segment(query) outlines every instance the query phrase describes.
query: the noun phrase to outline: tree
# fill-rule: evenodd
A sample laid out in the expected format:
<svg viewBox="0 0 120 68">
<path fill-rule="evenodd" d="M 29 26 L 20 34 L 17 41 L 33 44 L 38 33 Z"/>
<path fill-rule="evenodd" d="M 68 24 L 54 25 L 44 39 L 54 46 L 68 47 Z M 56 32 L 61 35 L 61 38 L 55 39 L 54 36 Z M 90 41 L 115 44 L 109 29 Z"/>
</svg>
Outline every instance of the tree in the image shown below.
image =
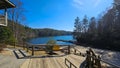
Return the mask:
<svg viewBox="0 0 120 68">
<path fill-rule="evenodd" d="M 96 29 L 97 29 L 95 17 L 92 17 L 89 24 L 88 33 L 91 35 L 96 35 Z"/>
<path fill-rule="evenodd" d="M 102 19 L 100 19 L 98 20 L 97 29 L 97 33 L 100 38 L 103 34 L 103 26 L 104 22 L 103 24 Z"/>
<path fill-rule="evenodd" d="M 120 5 L 116 5 L 115 10 L 115 18 L 113 26 L 114 30 L 113 32 L 120 36 L 119 32 L 120 34 Z"/>
<path fill-rule="evenodd" d="M 75 25 L 74 36 L 75 36 L 78 43 L 89 44 L 93 46 L 94 47 L 98 47 L 110 49 L 119 50 L 120 48 L 120 6 L 119 4 L 115 4 L 114 7 L 111 8 L 104 13 L 101 14 L 97 22 L 95 18 L 96 17 L 92 17 L 89 22 L 89 27 L 88 25 L 88 21 L 87 16 L 84 16 L 82 24 L 82 26 L 79 26 L 79 19 L 78 17 L 75 21 Z M 80 27 L 82 27 L 82 30 L 79 30 Z M 80 32 L 79 34 L 75 34 L 78 32 Z"/>
<path fill-rule="evenodd" d="M 82 30 L 82 25 L 81 25 L 79 17 L 78 16 L 75 20 L 74 26 L 75 28 L 74 29 L 74 33 L 73 31 L 74 38 L 77 38 L 81 36 Z"/>
<path fill-rule="evenodd" d="M 21 0 L 11 0 L 16 6 L 15 8 L 12 8 L 8 10 L 9 19 L 12 21 L 12 26 L 11 27 L 12 27 L 12 31 L 14 32 L 14 35 L 15 37 L 18 40 L 18 39 L 21 39 L 21 35 L 22 35 L 20 31 L 22 30 L 21 27 L 19 25 L 16 25 L 22 23 L 24 19 L 25 20 L 25 15 L 24 15 L 24 11 L 26 10 L 23 8 L 23 4 Z M 16 23 L 18 23 L 16 24 Z"/>
<path fill-rule="evenodd" d="M 86 33 L 88 28 L 88 20 L 86 15 L 85 14 L 83 21 L 83 32 Z"/>
<path fill-rule="evenodd" d="M 0 26 L 0 43 L 7 44 L 13 44 L 14 41 L 15 43 L 15 38 L 13 37 L 13 33 L 11 31 L 8 27 L 4 27 Z"/>
</svg>

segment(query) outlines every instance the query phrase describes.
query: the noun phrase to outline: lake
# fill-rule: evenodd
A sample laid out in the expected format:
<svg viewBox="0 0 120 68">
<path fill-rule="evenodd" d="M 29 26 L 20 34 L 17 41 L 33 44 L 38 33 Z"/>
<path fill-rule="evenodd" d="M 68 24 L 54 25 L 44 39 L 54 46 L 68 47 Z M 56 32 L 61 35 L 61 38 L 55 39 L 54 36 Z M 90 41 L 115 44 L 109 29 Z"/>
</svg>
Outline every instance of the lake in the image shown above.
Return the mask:
<svg viewBox="0 0 120 68">
<path fill-rule="evenodd" d="M 32 44 L 45 44 L 50 40 L 52 39 L 56 41 L 58 43 L 56 44 L 73 44 L 68 42 L 57 41 L 58 40 L 74 40 L 73 37 L 73 35 L 65 35 L 63 36 L 55 36 L 45 37 L 41 37 L 30 39 L 28 42 Z"/>
</svg>

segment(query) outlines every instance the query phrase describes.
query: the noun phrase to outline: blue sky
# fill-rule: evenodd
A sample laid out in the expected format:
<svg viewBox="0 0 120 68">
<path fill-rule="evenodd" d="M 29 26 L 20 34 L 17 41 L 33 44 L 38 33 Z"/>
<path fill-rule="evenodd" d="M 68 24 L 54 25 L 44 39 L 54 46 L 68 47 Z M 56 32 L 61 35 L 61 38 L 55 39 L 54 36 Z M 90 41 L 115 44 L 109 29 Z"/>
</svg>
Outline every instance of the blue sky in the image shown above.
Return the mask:
<svg viewBox="0 0 120 68">
<path fill-rule="evenodd" d="M 25 9 L 27 10 L 25 14 L 27 19 L 26 21 L 27 25 L 33 28 L 51 28 L 61 30 L 73 31 L 74 25 L 74 20 L 77 16 L 80 17 L 81 21 L 85 14 L 86 16 L 87 14 L 88 19 L 93 16 L 96 17 L 103 12 L 108 8 L 110 8 L 112 6 L 113 0 L 23 0 L 24 6 Z"/>
</svg>

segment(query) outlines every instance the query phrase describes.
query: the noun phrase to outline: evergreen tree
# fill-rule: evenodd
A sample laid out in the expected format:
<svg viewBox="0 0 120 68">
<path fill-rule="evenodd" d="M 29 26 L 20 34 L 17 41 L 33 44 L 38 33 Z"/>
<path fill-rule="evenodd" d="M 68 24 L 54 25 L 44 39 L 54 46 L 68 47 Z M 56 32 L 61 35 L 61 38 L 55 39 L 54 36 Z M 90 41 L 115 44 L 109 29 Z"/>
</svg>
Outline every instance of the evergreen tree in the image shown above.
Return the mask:
<svg viewBox="0 0 120 68">
<path fill-rule="evenodd" d="M 82 30 L 82 25 L 81 25 L 79 17 L 78 16 L 75 20 L 74 27 L 75 27 L 73 32 L 74 38 L 77 38 L 81 36 Z"/>
<path fill-rule="evenodd" d="M 15 43 L 15 39 L 11 30 L 7 27 L 0 26 L 0 43 L 7 44 L 13 44 L 14 41 Z"/>
<path fill-rule="evenodd" d="M 86 15 L 85 14 L 83 21 L 83 32 L 85 32 L 86 34 L 88 27 L 88 20 Z"/>
<path fill-rule="evenodd" d="M 88 32 L 89 34 L 94 35 L 96 34 L 96 28 L 97 30 L 96 26 L 96 22 L 95 17 L 92 17 L 89 24 Z"/>
</svg>

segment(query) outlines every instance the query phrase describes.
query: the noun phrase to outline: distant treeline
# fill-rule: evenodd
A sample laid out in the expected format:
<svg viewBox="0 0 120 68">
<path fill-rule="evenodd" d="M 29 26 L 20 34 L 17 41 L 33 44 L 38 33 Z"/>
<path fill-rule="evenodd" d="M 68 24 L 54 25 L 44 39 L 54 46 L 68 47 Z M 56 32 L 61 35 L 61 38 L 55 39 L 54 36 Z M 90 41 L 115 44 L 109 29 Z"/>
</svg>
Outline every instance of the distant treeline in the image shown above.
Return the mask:
<svg viewBox="0 0 120 68">
<path fill-rule="evenodd" d="M 47 28 L 43 29 L 34 29 L 27 26 L 22 25 L 18 23 L 12 22 L 14 21 L 9 20 L 8 22 L 8 26 L 6 27 L 0 26 L 0 38 L 1 44 L 3 40 L 4 42 L 3 43 L 7 42 L 8 40 L 12 40 L 8 42 L 12 42 L 10 43 L 14 42 L 21 43 L 26 40 L 30 38 L 37 37 L 47 36 L 51 36 L 66 35 L 71 35 L 72 33 L 72 32 L 60 30 L 56 30 Z M 11 37 L 10 38 L 10 39 L 7 38 Z"/>
<path fill-rule="evenodd" d="M 57 30 L 46 28 L 44 29 L 35 29 L 36 32 L 39 32 L 37 33 L 39 37 L 42 36 L 53 36 L 66 35 L 71 35 L 73 33 L 69 31 Z"/>
<path fill-rule="evenodd" d="M 73 35 L 74 33 L 74 38 L 76 38 L 79 45 L 80 44 L 85 44 L 85 46 L 89 46 L 93 47 L 102 48 L 114 50 L 119 50 L 120 52 L 120 5 L 114 5 L 113 7 L 108 10 L 106 10 L 106 12 L 101 14 L 99 17 L 99 19 L 97 19 L 94 17 L 92 17 L 89 21 L 86 15 L 81 22 L 78 16 L 75 20 L 75 26 L 74 24 L 75 28 L 74 31 Z"/>
</svg>

